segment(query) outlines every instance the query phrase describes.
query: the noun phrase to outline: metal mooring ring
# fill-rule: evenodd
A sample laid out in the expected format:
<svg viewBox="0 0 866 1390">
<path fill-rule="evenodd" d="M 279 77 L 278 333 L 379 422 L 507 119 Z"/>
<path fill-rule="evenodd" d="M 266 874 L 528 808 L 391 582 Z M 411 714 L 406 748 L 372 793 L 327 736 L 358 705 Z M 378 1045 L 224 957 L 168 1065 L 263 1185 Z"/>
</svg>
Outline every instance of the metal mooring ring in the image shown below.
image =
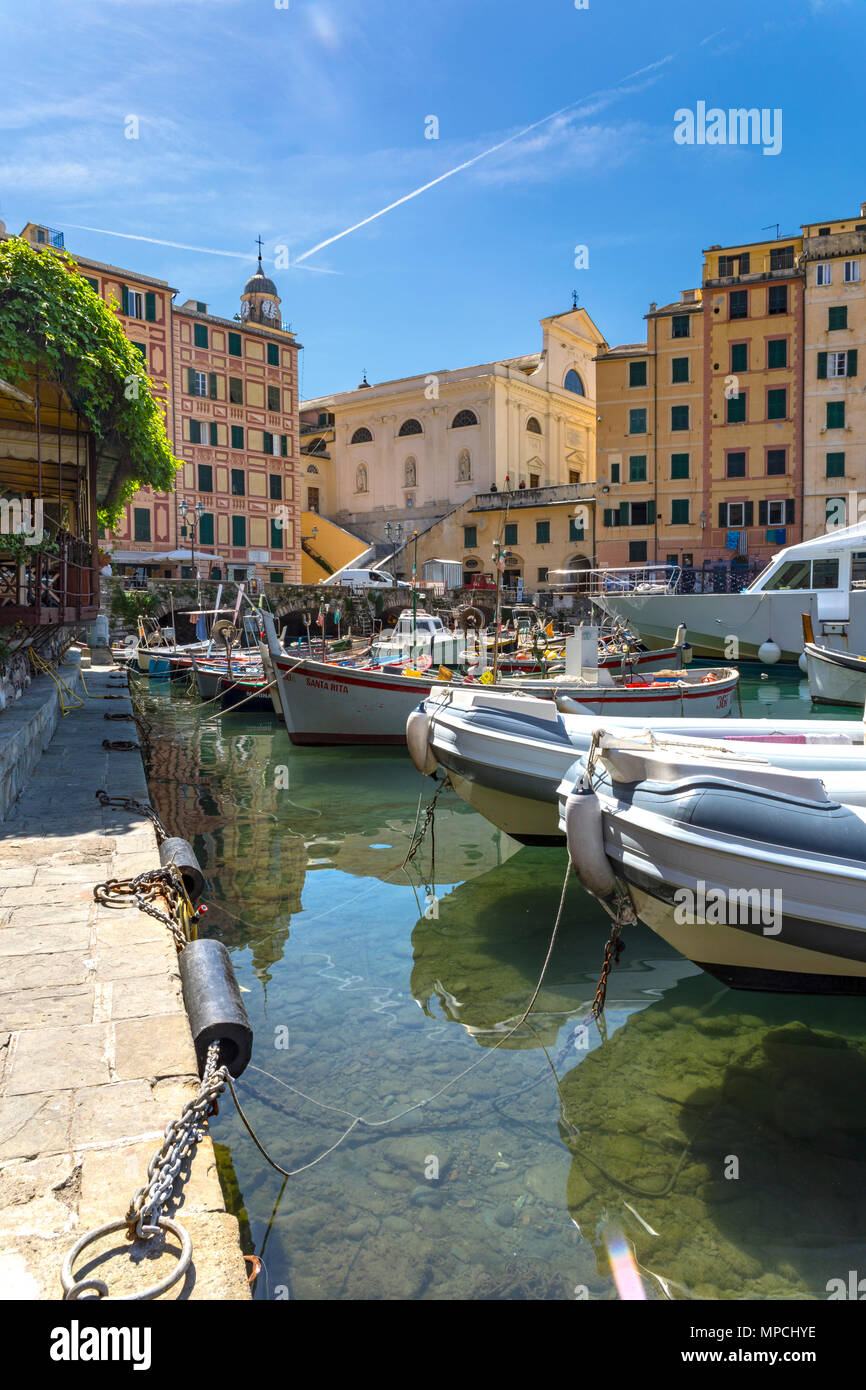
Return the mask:
<svg viewBox="0 0 866 1390">
<path fill-rule="evenodd" d="M 129 1222 L 125 1219 L 119 1219 L 93 1229 L 80 1238 L 65 1258 L 61 1272 L 61 1282 L 64 1290 L 63 1301 L 73 1301 L 84 1297 L 92 1290 L 96 1298 L 111 1298 L 107 1285 L 103 1280 L 90 1278 L 77 1282 L 73 1272 L 73 1267 L 78 1257 L 86 1247 L 103 1236 L 122 1230 L 128 1230 Z M 192 1241 L 187 1231 L 178 1223 L 163 1215 L 158 1222 L 158 1227 L 171 1233 L 180 1241 L 181 1249 L 177 1264 L 171 1273 L 158 1282 L 138 1293 L 116 1296 L 115 1301 L 142 1301 L 151 1300 L 166 1292 L 185 1274 L 191 1262 L 192 1252 Z"/>
</svg>

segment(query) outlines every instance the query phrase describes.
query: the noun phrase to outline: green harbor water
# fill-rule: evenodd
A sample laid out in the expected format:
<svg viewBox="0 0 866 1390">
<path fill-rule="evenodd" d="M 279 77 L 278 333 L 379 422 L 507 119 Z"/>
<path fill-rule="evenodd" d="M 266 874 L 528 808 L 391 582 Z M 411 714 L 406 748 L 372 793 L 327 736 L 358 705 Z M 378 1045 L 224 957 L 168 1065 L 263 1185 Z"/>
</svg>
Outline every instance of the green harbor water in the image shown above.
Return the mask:
<svg viewBox="0 0 866 1390">
<path fill-rule="evenodd" d="M 519 1032 L 506 1037 L 531 999 L 549 944 L 566 870 L 565 850 L 521 848 L 448 793 L 439 799 L 433 840 L 403 869 L 420 805 L 432 792 L 402 750 L 296 749 L 272 717 L 240 712 L 209 721 L 195 699 L 157 683 L 136 680 L 145 715 L 152 724 L 150 795 L 171 832 L 191 840 L 210 883 L 201 933 L 221 939 L 230 950 L 255 1032 L 253 1063 L 239 1083 L 240 1099 L 266 1147 L 285 1169 L 306 1169 L 286 1182 L 262 1160 L 227 1097 L 212 1123 L 227 1200 L 240 1219 L 246 1250 L 262 1258 L 256 1299 L 612 1299 L 618 1296 L 611 1266 L 631 1251 L 648 1299 L 825 1299 L 829 1282 L 866 1268 L 866 1002 L 732 992 L 698 970 L 642 926 L 628 930 L 626 951 L 610 979 L 604 1039 L 588 1019 L 607 936 L 607 918 L 571 878 L 560 933 L 534 1010 Z M 743 714 L 808 718 L 812 709 L 798 673 L 743 668 Z M 856 711 L 825 709 L 811 717 L 856 718 Z"/>
</svg>

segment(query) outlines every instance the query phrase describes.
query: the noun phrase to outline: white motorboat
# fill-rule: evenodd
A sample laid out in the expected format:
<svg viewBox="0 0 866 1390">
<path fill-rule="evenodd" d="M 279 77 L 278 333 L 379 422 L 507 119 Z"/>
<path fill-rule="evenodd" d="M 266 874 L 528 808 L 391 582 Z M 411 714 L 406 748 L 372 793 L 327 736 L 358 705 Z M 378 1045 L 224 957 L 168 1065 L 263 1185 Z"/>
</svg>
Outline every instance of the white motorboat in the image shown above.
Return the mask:
<svg viewBox="0 0 866 1390">
<path fill-rule="evenodd" d="M 639 918 L 694 963 L 733 987 L 784 992 L 866 994 L 866 920 L 862 907 L 866 876 L 866 807 L 862 790 L 857 805 L 846 799 L 845 785 L 863 787 L 862 772 L 842 774 L 778 767 L 743 743 L 735 752 L 602 734 L 559 789 L 560 821 L 583 886 L 621 914 L 630 904 Z"/>
<path fill-rule="evenodd" d="M 816 635 L 832 647 L 866 652 L 866 521 L 782 549 L 752 584 L 735 594 L 676 592 L 681 583 L 680 570 L 657 567 L 649 577 L 646 566 L 594 571 L 586 582 L 597 589 L 592 601 L 607 614 L 616 616 L 638 631 L 649 648 L 669 645 L 679 623 L 686 624 L 695 654 L 702 657 L 797 662 L 802 650 L 801 614 L 809 612 Z"/>
<path fill-rule="evenodd" d="M 653 719 L 651 733 L 646 733 L 635 720 L 575 714 L 557 708 L 557 703 L 524 693 L 474 690 L 463 687 L 432 694 L 411 714 L 407 726 L 407 741 L 412 759 L 421 770 L 432 774 L 438 767 L 447 772 L 456 793 L 498 827 L 525 844 L 559 844 L 562 839 L 557 806 L 557 789 L 578 756 L 587 751 L 598 727 L 621 735 L 663 738 L 674 747 L 709 744 L 768 757 L 777 766 L 811 772 L 833 771 L 835 779 L 847 774 L 846 796 L 866 799 L 866 752 L 862 724 L 852 720 L 837 721 L 746 719 L 725 721 L 684 718 Z"/>
<path fill-rule="evenodd" d="M 446 627 L 441 617 L 421 609 L 413 614 L 412 609 L 403 609 L 393 629 L 382 633 L 373 643 L 371 653 L 371 665 L 382 665 L 397 661 L 426 668 L 443 664 L 449 667 L 459 665 L 467 655 L 467 645 L 474 651 L 474 638 L 468 640 L 465 632 L 453 631 Z"/>
<path fill-rule="evenodd" d="M 821 646 L 808 642 L 803 646 L 810 697 L 817 703 L 853 706 L 863 708 L 866 701 L 866 657 Z"/>
</svg>

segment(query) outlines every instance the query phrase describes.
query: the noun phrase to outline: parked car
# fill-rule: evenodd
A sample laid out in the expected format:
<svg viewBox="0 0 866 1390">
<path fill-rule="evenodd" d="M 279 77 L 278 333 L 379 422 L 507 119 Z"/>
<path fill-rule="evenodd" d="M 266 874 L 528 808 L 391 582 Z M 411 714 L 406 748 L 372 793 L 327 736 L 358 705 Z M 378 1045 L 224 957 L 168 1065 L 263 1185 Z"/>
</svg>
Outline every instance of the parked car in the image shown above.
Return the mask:
<svg viewBox="0 0 866 1390">
<path fill-rule="evenodd" d="M 322 585 L 350 587 L 394 587 L 397 582 L 391 575 L 381 571 L 366 569 L 344 569 L 320 582 Z"/>
</svg>

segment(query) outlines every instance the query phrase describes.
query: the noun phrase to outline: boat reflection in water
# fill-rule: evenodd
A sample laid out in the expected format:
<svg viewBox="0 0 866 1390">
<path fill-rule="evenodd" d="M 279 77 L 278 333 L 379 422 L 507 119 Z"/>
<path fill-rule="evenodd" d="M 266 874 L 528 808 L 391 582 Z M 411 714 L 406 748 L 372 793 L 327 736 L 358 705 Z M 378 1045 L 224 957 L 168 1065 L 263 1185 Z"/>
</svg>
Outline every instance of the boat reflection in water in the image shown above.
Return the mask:
<svg viewBox="0 0 866 1390">
<path fill-rule="evenodd" d="M 861 1100 L 866 1086 L 866 1050 L 856 1001 L 808 1001 L 809 1025 L 799 1022 L 789 1000 L 758 994 L 744 1001 L 705 976 L 685 979 L 650 1010 L 629 1018 L 607 1045 L 586 1057 L 562 1080 L 562 1139 L 573 1155 L 566 1193 L 570 1213 L 582 1233 L 596 1245 L 599 1274 L 611 1269 L 604 1233 L 609 1223 L 617 1223 L 631 1245 L 648 1297 L 711 1299 L 823 1299 L 866 1262 L 866 1207 L 861 1180 L 866 1128 Z"/>
</svg>

